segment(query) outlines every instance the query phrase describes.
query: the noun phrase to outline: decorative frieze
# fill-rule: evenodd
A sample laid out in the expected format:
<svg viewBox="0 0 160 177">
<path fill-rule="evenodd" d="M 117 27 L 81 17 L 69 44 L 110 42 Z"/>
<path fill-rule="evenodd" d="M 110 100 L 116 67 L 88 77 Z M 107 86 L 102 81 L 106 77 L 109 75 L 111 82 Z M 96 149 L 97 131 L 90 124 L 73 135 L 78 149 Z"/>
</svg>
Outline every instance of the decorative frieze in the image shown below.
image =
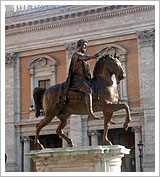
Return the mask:
<svg viewBox="0 0 160 177">
<path fill-rule="evenodd" d="M 5 63 L 6 67 L 15 67 L 16 61 L 16 54 L 14 53 L 6 53 L 5 56 Z"/>
<path fill-rule="evenodd" d="M 138 36 L 140 46 L 142 47 L 150 45 L 154 45 L 155 39 L 155 29 L 149 29 L 151 30 L 138 31 L 137 34 L 137 38 Z"/>
<path fill-rule="evenodd" d="M 87 10 L 73 13 L 63 14 L 65 15 L 47 17 L 46 19 L 42 19 L 26 22 L 24 21 L 23 23 L 6 25 L 6 30 L 10 29 L 17 28 L 17 30 L 6 32 L 6 35 L 13 35 L 21 33 L 43 30 L 51 28 L 55 28 L 73 24 L 90 22 L 93 21 L 95 21 L 106 18 L 111 18 L 117 16 L 125 15 L 131 13 L 135 13 L 143 11 L 150 10 L 154 9 L 154 6 L 129 6 L 125 5 L 127 6 L 108 6 L 100 8 Z M 37 26 L 37 24 L 44 24 L 46 25 Z M 117 10 L 115 9 L 119 9 L 118 11 L 114 11 L 112 10 Z M 30 28 L 24 28 L 24 26 L 28 27 Z M 19 29 L 22 27 L 24 29 Z M 108 13 L 105 12 L 107 11 Z"/>
</svg>

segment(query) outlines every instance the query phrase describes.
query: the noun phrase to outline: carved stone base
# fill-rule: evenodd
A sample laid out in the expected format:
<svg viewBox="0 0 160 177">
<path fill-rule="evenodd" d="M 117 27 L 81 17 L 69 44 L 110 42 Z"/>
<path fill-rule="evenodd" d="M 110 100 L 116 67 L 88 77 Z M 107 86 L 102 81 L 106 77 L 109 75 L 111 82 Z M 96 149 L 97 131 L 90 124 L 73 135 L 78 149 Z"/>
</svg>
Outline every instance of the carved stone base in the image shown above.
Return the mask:
<svg viewBox="0 0 160 177">
<path fill-rule="evenodd" d="M 31 151 L 30 153 L 26 154 L 27 157 L 33 159 L 33 160 L 36 164 L 37 173 L 38 172 L 90 172 L 121 172 L 121 160 L 124 155 L 129 153 L 130 150 L 125 148 L 126 147 L 118 145 L 114 145 L 112 146 L 99 146 L 91 147 L 93 146 L 88 147 L 68 148 L 57 148 L 47 149 L 39 151 Z"/>
<path fill-rule="evenodd" d="M 20 170 L 17 164 L 13 162 L 7 162 L 5 165 L 5 172 L 19 172 Z"/>
</svg>

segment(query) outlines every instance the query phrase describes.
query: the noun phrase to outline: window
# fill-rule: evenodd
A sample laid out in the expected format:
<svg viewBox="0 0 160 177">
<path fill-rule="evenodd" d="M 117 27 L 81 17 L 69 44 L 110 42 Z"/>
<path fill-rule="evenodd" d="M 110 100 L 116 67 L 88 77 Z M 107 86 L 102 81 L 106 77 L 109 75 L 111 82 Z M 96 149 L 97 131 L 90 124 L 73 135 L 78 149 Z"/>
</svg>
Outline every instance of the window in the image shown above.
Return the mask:
<svg viewBox="0 0 160 177">
<path fill-rule="evenodd" d="M 30 115 L 30 120 L 33 116 L 34 117 L 31 112 L 34 110 L 34 106 L 33 91 L 35 87 L 38 87 L 47 88 L 52 85 L 55 85 L 56 83 L 56 72 L 58 63 L 57 60 L 50 56 L 46 55 L 40 55 L 36 57 L 35 57 L 31 60 L 30 61 L 27 66 L 30 72 L 31 80 L 31 107 L 29 109 L 31 114 Z"/>
<path fill-rule="evenodd" d="M 38 82 L 38 86 L 44 88 L 48 88 L 50 85 L 50 79 L 46 79 L 48 80 L 39 80 Z"/>
</svg>

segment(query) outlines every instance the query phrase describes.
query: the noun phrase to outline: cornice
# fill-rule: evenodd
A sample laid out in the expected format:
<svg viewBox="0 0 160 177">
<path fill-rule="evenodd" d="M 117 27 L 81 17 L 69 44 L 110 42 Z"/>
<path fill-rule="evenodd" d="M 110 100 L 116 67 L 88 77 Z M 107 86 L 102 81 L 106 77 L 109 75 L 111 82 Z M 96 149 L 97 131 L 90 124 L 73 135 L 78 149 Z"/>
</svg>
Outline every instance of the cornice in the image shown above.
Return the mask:
<svg viewBox="0 0 160 177">
<path fill-rule="evenodd" d="M 144 11 L 146 11 L 154 9 L 154 6 L 152 5 L 148 5 L 150 6 L 108 6 L 96 9 L 89 10 L 62 15 L 59 16 L 49 17 L 45 19 L 35 20 L 36 21 L 25 22 L 17 24 L 13 24 L 9 25 L 6 26 L 6 36 L 15 35 L 21 33 L 23 33 L 35 31 L 39 31 L 47 29 L 57 28 L 62 27 L 68 25 L 79 23 L 85 23 L 102 19 L 115 17 L 116 16 L 120 16 L 132 13 L 136 13 Z"/>
</svg>

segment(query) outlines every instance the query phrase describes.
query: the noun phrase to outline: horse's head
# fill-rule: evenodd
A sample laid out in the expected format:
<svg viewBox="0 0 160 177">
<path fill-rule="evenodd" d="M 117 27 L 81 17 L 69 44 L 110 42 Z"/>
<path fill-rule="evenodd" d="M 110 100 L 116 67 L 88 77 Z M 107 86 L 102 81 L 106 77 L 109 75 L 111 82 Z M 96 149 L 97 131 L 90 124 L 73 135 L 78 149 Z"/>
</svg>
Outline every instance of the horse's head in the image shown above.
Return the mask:
<svg viewBox="0 0 160 177">
<path fill-rule="evenodd" d="M 104 55 L 106 56 L 101 57 L 97 62 L 94 69 L 94 78 L 99 77 L 103 77 L 103 78 L 108 76 L 108 75 L 112 76 L 111 75 L 115 74 L 117 79 L 119 80 L 117 81 L 119 81 L 126 77 L 126 75 L 121 64 L 121 63 L 118 58 L 115 58 L 109 55 Z"/>
</svg>

